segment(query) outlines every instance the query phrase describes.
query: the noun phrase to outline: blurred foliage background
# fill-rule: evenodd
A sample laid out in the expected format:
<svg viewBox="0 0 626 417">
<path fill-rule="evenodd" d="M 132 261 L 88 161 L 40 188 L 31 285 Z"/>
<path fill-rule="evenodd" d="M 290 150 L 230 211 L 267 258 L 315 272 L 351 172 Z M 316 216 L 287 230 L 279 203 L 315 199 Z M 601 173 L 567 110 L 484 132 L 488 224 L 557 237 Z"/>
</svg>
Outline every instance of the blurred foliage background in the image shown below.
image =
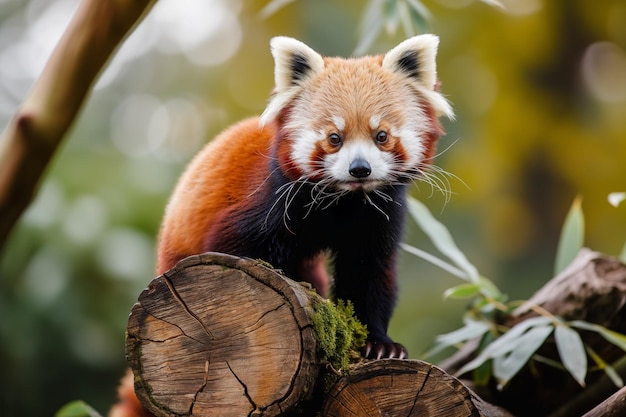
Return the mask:
<svg viewBox="0 0 626 417">
<path fill-rule="evenodd" d="M 104 413 L 114 400 L 116 385 L 124 370 L 124 332 L 130 307 L 153 276 L 155 235 L 167 198 L 186 162 L 205 142 L 231 122 L 262 111 L 273 85 L 273 64 L 267 43 L 273 35 L 297 37 L 325 55 L 351 55 L 364 37 L 377 29 L 371 20 L 359 25 L 367 3 L 344 0 L 294 1 L 268 16 L 260 14 L 267 0 L 160 0 L 104 71 L 79 120 L 47 172 L 36 199 L 15 230 L 0 258 L 0 416 L 51 416 L 62 404 L 79 397 Z M 587 246 L 611 254 L 619 253 L 626 237 L 626 206 L 615 208 L 606 202 L 609 192 L 626 190 L 626 4 L 621 0 L 604 0 L 601 5 L 591 0 L 505 0 L 503 9 L 472 0 L 423 0 L 431 18 L 416 30 L 437 33 L 441 39 L 438 67 L 443 91 L 455 106 L 458 120 L 446 123 L 447 135 L 441 141 L 437 164 L 461 179 L 450 179 L 451 200 L 423 185 L 414 191 L 449 228 L 467 257 L 513 298 L 527 298 L 550 277 L 561 223 L 575 195 L 583 195 L 587 224 Z M 0 0 L 0 126 L 5 126 L 35 80 L 79 1 L 75 0 Z M 414 358 L 426 350 L 435 335 L 459 326 L 464 305 L 440 296 L 458 280 L 406 253 L 401 258 L 400 300 L 390 330 L 392 337 L 406 345 Z M 382 54 L 407 36 L 401 27 L 394 33 L 383 30 L 366 51 Z M 429 250 L 425 236 L 409 224 L 406 241 Z"/>
</svg>

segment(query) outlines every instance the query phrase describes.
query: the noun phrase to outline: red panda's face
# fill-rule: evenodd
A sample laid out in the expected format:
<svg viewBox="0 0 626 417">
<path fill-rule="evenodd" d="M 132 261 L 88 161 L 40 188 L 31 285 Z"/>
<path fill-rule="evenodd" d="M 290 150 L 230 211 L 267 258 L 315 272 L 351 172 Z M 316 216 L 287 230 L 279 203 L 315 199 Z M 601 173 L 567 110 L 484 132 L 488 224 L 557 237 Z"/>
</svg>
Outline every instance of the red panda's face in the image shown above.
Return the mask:
<svg viewBox="0 0 626 417">
<path fill-rule="evenodd" d="M 275 118 L 281 131 L 281 142 L 277 144 L 279 163 L 296 179 L 320 182 L 332 189 L 371 191 L 382 185 L 399 183 L 416 176 L 423 165 L 430 163 L 434 153 L 434 144 L 441 132 L 437 118 L 441 113 L 452 117 L 452 111 L 446 101 L 435 89 L 436 79 L 434 64 L 437 40 L 433 35 L 422 35 L 405 41 L 384 56 L 355 59 L 323 58 L 304 44 L 289 38 L 276 38 L 271 42 L 276 63 L 276 91 L 262 118 L 262 123 Z"/>
</svg>

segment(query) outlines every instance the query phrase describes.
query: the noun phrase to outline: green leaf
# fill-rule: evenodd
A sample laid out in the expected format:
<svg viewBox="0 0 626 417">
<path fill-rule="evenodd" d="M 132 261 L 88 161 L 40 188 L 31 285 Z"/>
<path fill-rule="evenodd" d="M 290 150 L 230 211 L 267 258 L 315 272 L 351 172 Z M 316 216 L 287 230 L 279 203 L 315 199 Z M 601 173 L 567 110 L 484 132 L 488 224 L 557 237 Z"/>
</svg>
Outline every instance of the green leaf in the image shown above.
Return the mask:
<svg viewBox="0 0 626 417">
<path fill-rule="evenodd" d="M 619 258 L 622 263 L 626 263 L 626 242 L 623 247 L 620 256 L 619 254 Z"/>
<path fill-rule="evenodd" d="M 465 279 L 474 282 L 479 282 L 479 275 L 475 266 L 471 264 L 455 243 L 450 233 L 446 227 L 434 217 L 425 205 L 413 198 L 408 197 L 408 206 L 409 212 L 415 221 L 430 239 L 434 245 L 440 252 L 446 256 L 460 269 L 465 272 Z"/>
<path fill-rule="evenodd" d="M 259 15 L 263 18 L 267 18 L 269 17 L 288 4 L 293 2 L 296 0 L 272 0 L 260 11 Z"/>
<path fill-rule="evenodd" d="M 534 328 L 541 327 L 547 327 L 552 331 L 553 327 L 552 322 L 549 318 L 542 316 L 538 316 L 523 321 L 519 323 L 486 347 L 476 358 L 465 364 L 457 373 L 457 377 L 482 365 L 487 360 L 502 356 L 507 354 L 515 349 L 519 343 L 519 339 L 528 331 Z"/>
<path fill-rule="evenodd" d="M 466 279 L 466 273 L 440 258 L 425 251 L 405 243 L 401 243 L 400 247 L 407 252 L 419 257 L 426 261 L 431 263 L 436 266 L 462 279 Z"/>
<path fill-rule="evenodd" d="M 464 326 L 456 330 L 442 335 L 438 335 L 435 340 L 436 344 L 425 356 L 429 357 L 449 347 L 451 347 L 463 342 L 479 337 L 489 331 L 490 325 L 486 322 L 467 319 L 466 318 Z"/>
<path fill-rule="evenodd" d="M 494 357 L 493 366 L 493 373 L 499 384 L 498 387 L 500 389 L 510 381 L 526 364 L 532 356 L 542 345 L 553 330 L 553 326 L 545 326 L 531 327 L 527 332 L 516 338 L 512 350 L 507 354 Z"/>
<path fill-rule="evenodd" d="M 620 388 L 624 386 L 624 383 L 621 377 L 614 368 L 603 360 L 591 347 L 587 346 L 586 350 L 589 354 L 589 355 L 596 364 L 598 368 L 603 370 L 616 387 Z"/>
<path fill-rule="evenodd" d="M 626 352 L 626 335 L 616 332 L 599 325 L 583 321 L 578 320 L 567 323 L 571 326 L 582 329 L 596 332 L 608 341 Z"/>
<path fill-rule="evenodd" d="M 557 249 L 554 274 L 556 275 L 563 271 L 574 259 L 578 253 L 583 248 L 584 242 L 585 224 L 584 217 L 581 205 L 583 199 L 579 196 L 574 200 L 566 217 L 561 233 Z"/>
<path fill-rule="evenodd" d="M 502 296 L 501 292 L 495 284 L 490 280 L 485 277 L 481 276 L 479 282 L 480 292 L 484 295 L 493 298 L 497 300 L 501 300 Z"/>
<path fill-rule="evenodd" d="M 360 56 L 366 53 L 379 35 L 384 25 L 384 17 L 382 11 L 384 4 L 384 0 L 370 0 L 365 9 L 359 25 L 360 27 L 360 32 L 359 41 L 352 55 Z"/>
<path fill-rule="evenodd" d="M 398 3 L 398 10 L 400 23 L 401 23 L 404 30 L 405 36 L 408 38 L 416 35 L 412 19 L 411 12 L 405 1 Z"/>
<path fill-rule="evenodd" d="M 400 18 L 399 1 L 395 0 L 385 0 L 383 7 L 383 14 L 385 22 L 385 29 L 388 35 L 394 35 L 396 32 L 398 24 Z"/>
<path fill-rule="evenodd" d="M 448 289 L 444 293 L 444 298 L 460 299 L 464 299 L 474 297 L 480 293 L 480 285 L 475 283 L 464 283 Z"/>
<path fill-rule="evenodd" d="M 423 5 L 423 3 L 419 0 L 408 0 L 408 4 L 410 7 L 412 12 L 413 18 L 418 26 L 425 26 L 426 22 L 431 19 L 431 14 L 427 7 Z"/>
<path fill-rule="evenodd" d="M 492 376 L 493 366 L 492 361 L 486 361 L 475 369 L 473 373 L 473 379 L 474 383 L 478 386 L 484 387 L 488 386 Z M 483 350 L 487 346 L 495 340 L 495 335 L 491 332 L 485 333 L 480 342 L 479 350 Z"/>
<path fill-rule="evenodd" d="M 65 405 L 55 413 L 55 417 L 103 417 L 87 404 L 82 401 L 78 400 L 69 403 Z"/>
<path fill-rule="evenodd" d="M 556 325 L 554 336 L 558 352 L 562 362 L 565 367 L 579 384 L 583 387 L 585 386 L 585 379 L 587 372 L 587 357 L 583 343 L 578 332 L 565 325 Z"/>
</svg>

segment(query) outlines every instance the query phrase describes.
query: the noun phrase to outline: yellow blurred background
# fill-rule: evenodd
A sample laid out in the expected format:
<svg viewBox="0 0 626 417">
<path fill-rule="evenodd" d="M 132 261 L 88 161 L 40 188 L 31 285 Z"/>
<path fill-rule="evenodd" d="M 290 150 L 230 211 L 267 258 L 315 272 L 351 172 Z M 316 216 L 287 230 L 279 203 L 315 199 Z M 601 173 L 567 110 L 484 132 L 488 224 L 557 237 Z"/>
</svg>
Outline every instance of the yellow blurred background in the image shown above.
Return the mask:
<svg viewBox="0 0 626 417">
<path fill-rule="evenodd" d="M 116 384 L 124 369 L 124 330 L 130 308 L 154 274 L 154 239 L 166 200 L 186 162 L 205 142 L 230 123 L 263 110 L 273 83 L 273 65 L 268 46 L 270 37 L 282 34 L 300 39 L 324 55 L 351 55 L 364 38 L 372 37 L 367 53 L 383 53 L 408 36 L 406 28 L 386 15 L 392 6 L 411 1 L 380 0 L 381 20 L 361 21 L 368 2 L 322 0 L 289 2 L 267 17 L 262 11 L 268 0 L 160 0 L 104 71 L 79 120 L 46 173 L 36 200 L 21 220 L 0 257 L 0 416 L 49 416 L 63 404 L 79 397 L 104 413 L 114 398 Z M 583 197 L 588 247 L 610 254 L 619 254 L 626 241 L 626 205 L 615 208 L 606 201 L 610 192 L 626 191 L 626 3 L 622 0 L 505 0 L 503 9 L 475 0 L 423 0 L 431 18 L 413 31 L 435 33 L 441 37 L 438 67 L 443 92 L 453 104 L 458 118 L 444 123 L 448 134 L 441 141 L 437 165 L 459 178 L 450 178 L 451 199 L 424 184 L 413 192 L 447 225 L 460 247 L 483 274 L 496 282 L 512 299 L 527 298 L 551 277 L 559 233 L 568 208 L 577 194 Z M 5 126 L 38 74 L 76 7 L 78 0 L 0 0 L 0 126 Z M 458 279 L 408 254 L 402 254 L 399 304 L 390 329 L 393 338 L 407 345 L 414 359 L 427 349 L 435 336 L 460 326 L 464 302 L 442 299 L 443 290 L 459 283 Z M 415 226 L 409 223 L 405 241 L 432 252 L 432 246 Z"/>
</svg>

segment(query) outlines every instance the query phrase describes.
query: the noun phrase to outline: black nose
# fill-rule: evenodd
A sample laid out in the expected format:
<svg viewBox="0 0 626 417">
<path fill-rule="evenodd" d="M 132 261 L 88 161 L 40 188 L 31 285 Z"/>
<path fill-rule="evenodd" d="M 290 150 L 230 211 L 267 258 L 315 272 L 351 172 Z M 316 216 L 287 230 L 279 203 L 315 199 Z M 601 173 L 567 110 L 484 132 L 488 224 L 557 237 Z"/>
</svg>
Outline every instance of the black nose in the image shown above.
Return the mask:
<svg viewBox="0 0 626 417">
<path fill-rule="evenodd" d="M 367 161 L 359 158 L 352 161 L 349 167 L 349 171 L 350 175 L 356 178 L 365 178 L 371 174 L 371 167 Z"/>
</svg>

